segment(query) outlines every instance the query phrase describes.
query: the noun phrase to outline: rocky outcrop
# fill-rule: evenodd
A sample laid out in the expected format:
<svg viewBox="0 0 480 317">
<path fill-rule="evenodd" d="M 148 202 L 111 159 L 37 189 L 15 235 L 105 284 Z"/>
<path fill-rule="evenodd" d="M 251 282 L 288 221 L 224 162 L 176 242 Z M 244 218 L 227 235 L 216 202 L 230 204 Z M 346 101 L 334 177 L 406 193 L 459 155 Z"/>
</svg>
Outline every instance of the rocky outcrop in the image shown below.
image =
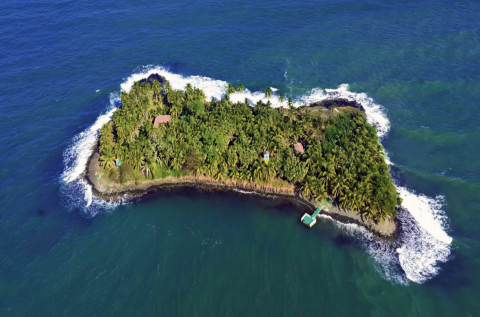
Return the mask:
<svg viewBox="0 0 480 317">
<path fill-rule="evenodd" d="M 153 74 L 152 74 L 147 78 L 141 79 L 140 82 L 147 82 L 151 84 L 155 80 L 159 81 L 159 83 L 163 85 L 167 82 L 166 78 L 156 73 Z"/>
<path fill-rule="evenodd" d="M 356 108 L 364 112 L 365 110 L 363 106 L 359 103 L 355 101 L 350 101 L 346 99 L 337 99 L 335 100 L 324 100 L 319 102 L 315 102 L 308 105 L 308 107 L 316 107 L 321 106 L 331 110 L 332 107 L 334 103 L 336 107 L 351 107 Z"/>
</svg>

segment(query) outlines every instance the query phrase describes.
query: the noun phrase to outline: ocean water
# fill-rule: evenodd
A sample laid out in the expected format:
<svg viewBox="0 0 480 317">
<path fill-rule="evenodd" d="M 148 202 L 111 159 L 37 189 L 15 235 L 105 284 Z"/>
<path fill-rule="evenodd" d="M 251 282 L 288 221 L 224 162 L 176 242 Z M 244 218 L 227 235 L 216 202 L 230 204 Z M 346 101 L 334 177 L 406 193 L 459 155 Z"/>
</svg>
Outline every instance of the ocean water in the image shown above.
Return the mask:
<svg viewBox="0 0 480 317">
<path fill-rule="evenodd" d="M 472 1 L 342 1 L 241 1 L 163 2 L 139 1 L 101 1 L 97 2 L 49 1 L 7 1 L 0 3 L 1 86 L 0 165 L 0 316 L 475 316 L 479 315 L 480 277 L 478 266 L 480 259 L 480 148 L 480 109 L 480 3 Z M 326 216 L 310 231 L 298 222 L 306 207 L 274 197 L 235 191 L 218 193 L 189 189 L 163 192 L 141 198 L 126 197 L 110 204 L 95 197 L 81 176 L 99 129 L 120 105 L 118 94 L 152 72 L 162 73 L 177 90 L 189 83 L 203 89 L 209 97 L 221 98 L 227 82 L 245 84 L 246 93 L 232 95 L 232 99 L 256 101 L 264 97 L 261 92 L 269 85 L 292 97 L 296 105 L 327 98 L 345 98 L 359 101 L 366 109 L 369 122 L 376 126 L 406 212 L 400 212 L 401 231 L 395 241 L 383 241 L 357 225 L 344 225 Z"/>
</svg>

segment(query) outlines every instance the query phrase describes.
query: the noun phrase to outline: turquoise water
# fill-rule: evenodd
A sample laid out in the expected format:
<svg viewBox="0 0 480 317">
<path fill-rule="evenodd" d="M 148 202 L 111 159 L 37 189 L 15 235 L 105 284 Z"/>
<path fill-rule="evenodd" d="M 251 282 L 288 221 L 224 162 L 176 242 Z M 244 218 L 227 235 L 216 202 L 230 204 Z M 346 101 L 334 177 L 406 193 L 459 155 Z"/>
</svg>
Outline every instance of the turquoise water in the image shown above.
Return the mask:
<svg viewBox="0 0 480 317">
<path fill-rule="evenodd" d="M 24 1 L 0 3 L 1 84 L 0 167 L 0 316 L 364 316 L 476 316 L 479 309 L 480 214 L 479 111 L 480 98 L 480 3 L 472 1 L 429 1 L 421 3 L 408 1 L 292 1 L 288 2 L 218 1 L 155 3 L 144 1 L 106 1 L 93 3 L 51 0 L 38 3 Z M 345 226 L 325 217 L 310 231 L 298 222 L 306 208 L 279 199 L 236 192 L 214 193 L 189 189 L 107 204 L 93 197 L 80 177 L 98 128 L 115 111 L 119 91 L 150 72 L 161 72 L 180 89 L 189 81 L 218 98 L 226 82 L 243 83 L 250 91 L 234 98 L 257 100 L 268 85 L 290 94 L 297 104 L 322 98 L 347 97 L 365 105 L 370 122 L 376 124 L 408 213 L 400 213 L 402 230 L 398 241 L 383 242 L 357 226 Z"/>
</svg>

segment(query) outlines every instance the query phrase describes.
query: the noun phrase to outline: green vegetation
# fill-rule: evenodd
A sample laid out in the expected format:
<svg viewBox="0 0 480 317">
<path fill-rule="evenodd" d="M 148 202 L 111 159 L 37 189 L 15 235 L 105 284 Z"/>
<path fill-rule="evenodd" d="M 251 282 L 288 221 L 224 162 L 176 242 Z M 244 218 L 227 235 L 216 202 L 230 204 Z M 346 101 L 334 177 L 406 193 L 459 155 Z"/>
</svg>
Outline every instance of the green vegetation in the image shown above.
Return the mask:
<svg viewBox="0 0 480 317">
<path fill-rule="evenodd" d="M 265 91 L 265 95 L 267 98 L 271 98 L 270 97 L 272 93 L 272 91 L 271 87 L 267 87 Z"/>
<path fill-rule="evenodd" d="M 315 115 L 308 107 L 294 108 L 290 97 L 287 109 L 270 107 L 270 101 L 266 104 L 259 102 L 252 108 L 247 102 L 231 103 L 228 95 L 243 90 L 243 86 L 238 87 L 228 86 L 224 99 L 207 101 L 203 92 L 189 85 L 182 91 L 173 91 L 168 82 L 163 87 L 157 80 L 152 84 L 137 81 L 129 93 L 121 92 L 122 106 L 114 113 L 113 120 L 101 128 L 99 146 L 102 165 L 105 169 L 115 169 L 115 158 L 123 162 L 119 173 L 111 172 L 110 180 L 124 182 L 165 177 L 169 175 L 180 176 L 188 174 L 205 175 L 217 179 L 267 183 L 273 185 L 291 182 L 306 196 L 321 200 L 331 194 L 340 206 L 355 211 L 360 211 L 367 217 L 379 220 L 389 215 L 396 215 L 395 206 L 401 204 L 384 159 L 384 151 L 378 140 L 375 129 L 366 122 L 364 114 L 356 109 L 329 117 Z M 153 122 L 156 115 L 171 114 L 170 122 L 154 127 Z M 305 153 L 296 153 L 292 145 L 299 142 L 305 147 Z M 265 151 L 270 151 L 270 160 L 266 165 L 262 156 Z M 271 89 L 267 88 L 265 94 L 270 97 Z"/>
</svg>

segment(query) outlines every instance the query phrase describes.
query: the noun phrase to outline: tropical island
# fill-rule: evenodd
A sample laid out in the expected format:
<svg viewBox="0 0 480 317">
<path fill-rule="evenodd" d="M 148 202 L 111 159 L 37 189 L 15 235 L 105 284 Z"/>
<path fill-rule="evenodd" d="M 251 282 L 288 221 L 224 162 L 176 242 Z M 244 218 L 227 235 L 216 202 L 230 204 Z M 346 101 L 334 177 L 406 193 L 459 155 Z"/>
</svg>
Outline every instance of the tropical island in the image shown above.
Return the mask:
<svg viewBox="0 0 480 317">
<path fill-rule="evenodd" d="M 90 158 L 85 177 L 91 184 L 96 195 L 107 199 L 125 193 L 144 193 L 154 188 L 175 185 L 206 185 L 230 187 L 286 196 L 296 197 L 316 207 L 328 200 L 326 213 L 338 218 L 349 218 L 385 236 L 391 235 L 396 227 L 394 222 L 401 200 L 392 181 L 375 128 L 367 122 L 363 107 L 355 102 L 344 100 L 328 100 L 295 108 L 290 97 L 286 101 L 283 93 L 279 93 L 279 99 L 286 107 L 272 108 L 270 102 L 258 102 L 253 106 L 247 101 L 233 103 L 229 95 L 243 91 L 244 87 L 228 85 L 227 92 L 221 100 L 207 100 L 203 91 L 188 84 L 184 91 L 172 89 L 168 81 L 156 73 L 146 79 L 134 83 L 131 91 L 121 93 L 121 106 L 114 112 L 112 120 L 101 128 L 99 139 Z M 274 92 L 268 87 L 264 93 L 268 99 Z"/>
</svg>

